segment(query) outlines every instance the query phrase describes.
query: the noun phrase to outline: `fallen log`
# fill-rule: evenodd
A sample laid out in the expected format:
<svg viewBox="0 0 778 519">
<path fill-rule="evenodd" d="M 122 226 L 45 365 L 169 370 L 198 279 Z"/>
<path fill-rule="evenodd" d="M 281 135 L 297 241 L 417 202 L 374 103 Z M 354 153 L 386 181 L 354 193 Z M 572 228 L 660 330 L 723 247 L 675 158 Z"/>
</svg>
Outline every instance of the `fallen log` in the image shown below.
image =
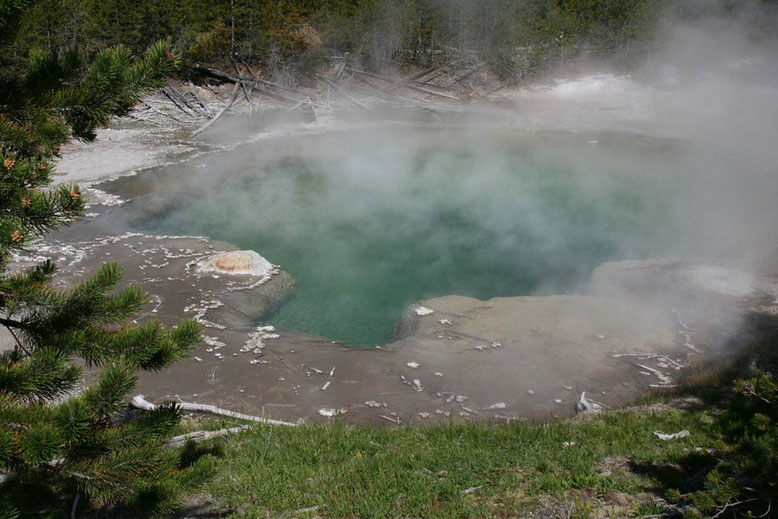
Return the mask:
<svg viewBox="0 0 778 519">
<path fill-rule="evenodd" d="M 413 79 L 411 80 L 419 84 L 428 84 L 442 76 L 446 71 L 447 65 L 433 69 L 430 73 L 424 75 L 418 78 Z"/>
<path fill-rule="evenodd" d="M 464 74 L 455 78 L 455 81 L 459 82 L 467 78 L 476 72 L 480 71 L 481 70 L 487 66 L 485 63 L 481 63 Z"/>
<path fill-rule="evenodd" d="M 183 123 L 184 121 L 181 120 L 170 114 L 161 111 L 156 108 L 147 102 L 143 100 L 143 105 L 145 106 L 150 110 L 156 113 L 170 118 L 177 122 Z"/>
<path fill-rule="evenodd" d="M 224 114 L 226 110 L 230 108 L 237 98 L 239 90 L 239 86 L 238 83 L 235 83 L 232 93 L 231 97 L 228 101 L 216 115 L 202 126 L 198 129 L 192 133 L 192 137 L 196 136 L 204 131 Z"/>
<path fill-rule="evenodd" d="M 249 105 L 251 111 L 253 111 L 255 107 L 250 97 L 250 94 L 246 86 L 245 82 L 241 80 L 239 83 L 241 86 L 246 100 Z M 238 77 L 242 77 L 239 69 L 237 64 L 233 58 L 232 62 Z"/>
<path fill-rule="evenodd" d="M 339 80 L 347 64 L 344 60 L 342 63 L 338 64 L 335 68 L 334 79 Z"/>
<path fill-rule="evenodd" d="M 195 89 L 193 83 L 189 80 L 190 93 L 195 101 L 202 107 L 208 117 L 211 118 L 213 117 L 213 113 L 207 103 L 206 103 L 196 94 Z"/>
<path fill-rule="evenodd" d="M 183 402 L 176 403 L 182 410 L 196 412 L 225 416 L 241 420 L 250 421 L 272 425 L 297 426 L 295 423 L 280 421 L 236 412 L 216 407 L 212 405 Z M 156 409 L 157 405 L 145 400 L 144 395 L 136 395 L 130 401 L 131 406 L 142 410 L 151 411 Z"/>
<path fill-rule="evenodd" d="M 343 90 L 341 87 L 331 80 L 325 77 L 321 76 L 320 79 L 324 81 L 331 86 L 346 99 L 351 102 L 369 111 L 373 111 L 373 109 L 364 104 Z"/>
<path fill-rule="evenodd" d="M 414 84 L 406 84 L 405 87 L 410 89 L 431 95 L 454 100 L 461 101 L 459 97 L 439 92 L 434 91 Z"/>
<path fill-rule="evenodd" d="M 356 69 L 349 67 L 345 67 L 345 71 L 349 72 L 353 74 L 359 74 L 386 82 L 392 84 L 396 84 L 397 82 L 393 80 L 368 72 Z"/>
<path fill-rule="evenodd" d="M 431 95 L 454 100 L 461 101 L 459 97 L 425 88 L 425 83 L 420 83 L 417 81 L 410 78 L 397 82 L 381 76 L 367 72 L 347 67 L 345 70 L 353 74 L 364 76 L 390 83 L 386 90 L 395 90 L 403 87 Z M 449 90 L 452 89 L 445 87 L 437 87 Z M 438 85 L 429 85 L 433 87 Z"/>
<path fill-rule="evenodd" d="M 175 89 L 169 86 L 167 86 L 162 88 L 162 93 L 169 99 L 183 112 L 191 117 L 197 117 L 197 113 L 180 93 Z"/>
<path fill-rule="evenodd" d="M 413 81 L 418 81 L 425 77 L 431 73 L 436 71 L 440 69 L 440 67 L 430 67 L 415 74 L 411 76 L 410 77 L 409 79 Z"/>
<path fill-rule="evenodd" d="M 296 94 L 301 95 L 297 90 L 272 82 L 255 77 L 249 77 L 241 75 L 237 75 L 231 74 L 215 69 L 199 64 L 192 65 L 192 69 L 199 73 L 225 81 L 233 83 L 241 81 L 245 81 L 252 82 L 281 90 L 285 90 Z"/>
</svg>

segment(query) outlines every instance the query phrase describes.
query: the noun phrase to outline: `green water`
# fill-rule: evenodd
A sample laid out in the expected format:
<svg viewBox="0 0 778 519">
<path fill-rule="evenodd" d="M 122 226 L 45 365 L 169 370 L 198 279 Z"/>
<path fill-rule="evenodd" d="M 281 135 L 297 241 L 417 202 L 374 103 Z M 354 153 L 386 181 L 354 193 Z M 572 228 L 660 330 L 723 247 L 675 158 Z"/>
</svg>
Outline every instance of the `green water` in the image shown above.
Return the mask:
<svg viewBox="0 0 778 519">
<path fill-rule="evenodd" d="M 140 178 L 130 181 L 154 186 L 124 210 L 132 228 L 167 234 L 202 234 L 255 250 L 290 273 L 297 282 L 293 297 L 262 322 L 356 344 L 379 344 L 390 341 L 403 309 L 417 301 L 451 293 L 481 298 L 574 290 L 596 265 L 610 259 L 652 255 L 667 235 L 666 209 L 646 178 L 668 154 L 668 145 L 628 137 L 574 134 L 529 134 L 499 129 L 439 130 L 405 128 L 359 131 L 280 139 L 249 145 L 156 174 L 156 180 Z"/>
</svg>

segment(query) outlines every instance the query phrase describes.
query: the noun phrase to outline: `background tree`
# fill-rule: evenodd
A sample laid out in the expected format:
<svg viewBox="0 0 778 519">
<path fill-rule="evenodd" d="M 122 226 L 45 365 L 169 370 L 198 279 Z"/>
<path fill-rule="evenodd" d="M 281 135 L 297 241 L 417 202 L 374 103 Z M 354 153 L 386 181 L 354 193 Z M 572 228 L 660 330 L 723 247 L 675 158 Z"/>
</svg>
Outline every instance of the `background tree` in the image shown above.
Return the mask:
<svg viewBox="0 0 778 519">
<path fill-rule="evenodd" d="M 478 51 L 494 70 L 507 78 L 519 79 L 559 63 L 560 57 L 573 58 L 583 53 L 612 57 L 617 52 L 620 63 L 629 64 L 651 43 L 661 13 L 673 6 L 683 14 L 696 12 L 689 4 L 710 4 L 675 0 L 403 0 L 40 0 L 17 21 L 22 28 L 8 53 L 24 57 L 32 46 L 56 50 L 76 44 L 89 55 L 108 45 L 122 43 L 137 53 L 161 37 L 169 37 L 173 47 L 181 50 L 185 60 L 208 62 L 232 68 L 232 59 L 273 72 L 301 72 L 300 77 L 312 77 L 311 68 L 327 64 L 324 56 L 351 54 L 353 62 L 377 71 L 406 63 L 428 66 L 449 62 L 452 50 Z M 309 45 L 310 39 L 299 36 L 317 34 L 316 45 Z M 769 0 L 749 0 L 763 5 Z"/>
<path fill-rule="evenodd" d="M 105 124 L 111 115 L 125 113 L 146 93 L 160 86 L 177 63 L 167 44 L 160 41 L 135 60 L 127 47 L 117 46 L 98 52 L 87 67 L 78 51 L 33 51 L 26 60 L 0 63 L 0 323 L 15 341 L 15 347 L 0 354 L 0 516 L 12 517 L 57 506 L 79 494 L 87 502 L 99 504 L 134 501 L 161 506 L 178 488 L 198 482 L 212 464 L 206 457 L 186 464 L 181 453 L 164 448 L 163 439 L 179 419 L 179 411 L 173 403 L 133 420 L 126 416 L 127 399 L 135 384 L 138 370 L 160 370 L 188 353 L 200 341 L 201 329 L 193 321 L 184 321 L 168 331 L 155 321 L 132 327 L 125 323 L 145 305 L 147 296 L 137 287 L 117 289 L 122 273 L 115 263 L 104 264 L 94 275 L 69 290 L 55 290 L 50 284 L 56 268 L 48 261 L 26 270 L 11 270 L 7 262 L 12 253 L 27 248 L 32 240 L 78 217 L 85 204 L 77 185 L 50 186 L 52 164 L 61 144 L 71 137 L 92 140 L 95 128 Z M 77 359 L 103 370 L 95 383 L 76 396 L 73 391 L 83 371 L 72 363 Z M 19 17 L 35 2 L 0 0 L 0 13 Z M 0 54 L 5 58 L 9 33 L 5 32 Z M 6 25 L 4 31 L 19 27 Z"/>
</svg>

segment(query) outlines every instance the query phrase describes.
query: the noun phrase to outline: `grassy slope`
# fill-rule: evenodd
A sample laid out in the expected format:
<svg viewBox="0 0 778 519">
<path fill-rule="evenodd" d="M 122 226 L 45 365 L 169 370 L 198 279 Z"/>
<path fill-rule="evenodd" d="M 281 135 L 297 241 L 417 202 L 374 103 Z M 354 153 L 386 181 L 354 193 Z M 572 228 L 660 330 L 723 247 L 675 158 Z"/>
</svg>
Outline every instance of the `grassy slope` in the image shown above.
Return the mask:
<svg viewBox="0 0 778 519">
<path fill-rule="evenodd" d="M 608 413 L 594 420 L 536 425 L 517 422 L 507 425 L 456 425 L 376 429 L 338 424 L 292 428 L 257 427 L 228 442 L 208 491 L 222 504 L 252 518 L 318 506 L 316 513 L 326 516 L 393 517 L 403 516 L 455 517 L 522 515 L 549 502 L 574 503 L 573 490 L 586 488 L 589 498 L 580 496 L 574 510 L 582 514 L 592 505 L 591 497 L 613 491 L 635 494 L 646 491 L 663 495 L 666 488 L 679 488 L 694 472 L 714 464 L 713 456 L 697 449 L 716 448 L 718 435 L 707 410 L 682 411 L 668 409 Z M 621 516 L 629 512 L 640 516 L 660 511 L 655 504 L 635 503 L 611 513 Z M 673 432 L 688 429 L 691 437 L 667 442 L 654 437 L 653 431 Z M 613 464 L 602 463 L 605 458 L 617 458 Z"/>
</svg>

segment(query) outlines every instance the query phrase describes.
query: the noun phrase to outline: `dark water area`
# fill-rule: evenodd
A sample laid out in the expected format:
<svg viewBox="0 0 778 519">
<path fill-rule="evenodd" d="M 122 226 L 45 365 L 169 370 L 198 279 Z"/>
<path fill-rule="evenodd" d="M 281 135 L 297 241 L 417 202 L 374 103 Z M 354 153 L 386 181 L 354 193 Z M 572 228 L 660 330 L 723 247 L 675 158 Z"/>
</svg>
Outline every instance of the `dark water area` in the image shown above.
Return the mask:
<svg viewBox="0 0 778 519">
<path fill-rule="evenodd" d="M 294 294 L 262 323 L 357 344 L 382 344 L 391 340 L 399 317 L 409 304 L 435 296 L 457 294 L 480 298 L 577 291 L 595 266 L 607 260 L 660 256 L 678 237 L 668 201 L 677 154 L 676 143 L 623 134 L 593 134 L 570 132 L 528 132 L 474 126 L 466 128 L 377 128 L 263 140 L 108 184 L 106 189 L 133 199 L 108 217 L 118 227 L 157 234 L 204 235 L 256 251 L 288 272 L 297 280 Z M 660 171 L 663 182 L 652 182 Z"/>
</svg>

